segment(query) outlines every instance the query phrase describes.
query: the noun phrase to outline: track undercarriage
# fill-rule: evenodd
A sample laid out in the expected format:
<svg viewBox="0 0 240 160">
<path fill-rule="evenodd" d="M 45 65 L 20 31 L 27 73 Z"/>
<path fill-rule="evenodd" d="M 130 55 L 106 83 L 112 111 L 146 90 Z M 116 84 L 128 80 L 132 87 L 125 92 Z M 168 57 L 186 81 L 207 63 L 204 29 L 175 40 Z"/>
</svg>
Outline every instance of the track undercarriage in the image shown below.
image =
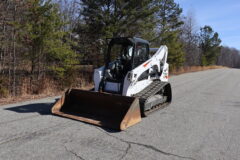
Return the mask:
<svg viewBox="0 0 240 160">
<path fill-rule="evenodd" d="M 171 92 L 171 88 L 170 83 L 166 82 L 162 82 L 159 80 L 154 80 L 150 85 L 140 92 L 133 96 L 139 98 L 141 113 L 142 116 L 145 117 L 154 111 L 163 108 L 168 105 L 171 101 L 172 99 Z"/>
</svg>

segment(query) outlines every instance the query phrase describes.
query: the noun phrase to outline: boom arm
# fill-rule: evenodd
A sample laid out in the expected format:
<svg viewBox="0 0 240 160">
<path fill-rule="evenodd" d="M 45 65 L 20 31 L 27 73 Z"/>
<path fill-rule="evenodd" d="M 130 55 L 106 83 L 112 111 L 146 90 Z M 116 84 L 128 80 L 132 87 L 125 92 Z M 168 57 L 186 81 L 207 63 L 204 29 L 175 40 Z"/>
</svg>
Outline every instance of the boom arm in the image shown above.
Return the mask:
<svg viewBox="0 0 240 160">
<path fill-rule="evenodd" d="M 123 95 L 131 96 L 132 95 L 139 92 L 140 91 L 150 84 L 154 79 L 159 79 L 162 81 L 167 82 L 168 80 L 168 71 L 169 66 L 167 62 L 168 50 L 166 46 L 161 46 L 153 56 L 148 60 L 131 71 L 129 72 L 125 78 L 124 84 Z M 145 74 L 145 78 L 143 80 L 142 78 Z"/>
</svg>

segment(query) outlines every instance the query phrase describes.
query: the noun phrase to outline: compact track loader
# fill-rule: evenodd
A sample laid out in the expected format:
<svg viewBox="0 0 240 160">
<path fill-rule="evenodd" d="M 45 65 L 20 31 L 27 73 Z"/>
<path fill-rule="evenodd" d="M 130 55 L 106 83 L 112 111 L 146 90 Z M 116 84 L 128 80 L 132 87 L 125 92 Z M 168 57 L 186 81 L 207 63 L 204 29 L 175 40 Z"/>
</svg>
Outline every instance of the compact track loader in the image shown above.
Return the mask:
<svg viewBox="0 0 240 160">
<path fill-rule="evenodd" d="M 55 103 L 52 109 L 52 113 L 61 116 L 97 125 L 119 130 L 123 130 L 141 121 L 141 118 L 146 116 L 153 111 L 168 105 L 172 100 L 171 86 L 168 82 L 169 66 L 167 62 L 168 50 L 166 46 L 160 46 L 160 48 L 149 48 L 149 42 L 139 38 L 131 37 L 120 37 L 118 38 L 113 38 L 109 41 L 105 65 L 94 70 L 94 89 L 90 91 L 75 89 L 69 89 L 62 98 Z"/>
</svg>

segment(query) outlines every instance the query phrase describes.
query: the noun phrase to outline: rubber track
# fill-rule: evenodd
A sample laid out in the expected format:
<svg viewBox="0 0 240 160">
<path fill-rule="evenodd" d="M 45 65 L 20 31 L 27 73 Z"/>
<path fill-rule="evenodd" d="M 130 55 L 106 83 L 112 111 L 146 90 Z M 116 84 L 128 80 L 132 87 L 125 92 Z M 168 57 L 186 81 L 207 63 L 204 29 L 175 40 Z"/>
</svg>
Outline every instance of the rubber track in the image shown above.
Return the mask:
<svg viewBox="0 0 240 160">
<path fill-rule="evenodd" d="M 168 82 L 162 82 L 158 80 L 153 81 L 149 86 L 148 86 L 140 92 L 134 95 L 134 97 L 138 97 L 141 105 L 143 105 L 148 98 L 153 95 L 154 95 L 159 92 L 162 88 L 168 84 Z M 164 107 L 168 105 L 170 103 L 166 102 L 161 104 L 160 104 L 152 107 L 151 109 L 146 111 L 144 109 L 144 114 L 142 115 L 146 116 L 148 115 L 152 112 L 159 109 Z"/>
</svg>

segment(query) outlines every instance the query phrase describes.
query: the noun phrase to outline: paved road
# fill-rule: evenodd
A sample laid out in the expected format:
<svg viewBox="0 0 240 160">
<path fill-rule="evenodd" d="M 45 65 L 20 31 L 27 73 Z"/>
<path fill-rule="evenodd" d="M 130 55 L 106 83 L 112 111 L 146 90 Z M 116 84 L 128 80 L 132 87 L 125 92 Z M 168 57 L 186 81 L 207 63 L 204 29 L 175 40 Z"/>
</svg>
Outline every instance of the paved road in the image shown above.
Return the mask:
<svg viewBox="0 0 240 160">
<path fill-rule="evenodd" d="M 240 70 L 234 69 L 217 69 L 207 71 L 185 74 L 171 77 L 171 81 L 173 88 L 173 103 L 168 107 L 154 113 L 140 123 L 122 132 L 115 132 L 79 122 L 51 115 L 50 110 L 52 104 L 55 98 L 51 98 L 3 106 L 0 107 L 0 160 L 15 159 L 33 160 L 52 159 L 64 160 L 75 159 L 90 160 L 99 159 L 103 160 L 112 159 L 123 160 L 121 159 L 152 160 L 180 160 L 184 159 L 189 160 L 240 160 Z"/>
</svg>

